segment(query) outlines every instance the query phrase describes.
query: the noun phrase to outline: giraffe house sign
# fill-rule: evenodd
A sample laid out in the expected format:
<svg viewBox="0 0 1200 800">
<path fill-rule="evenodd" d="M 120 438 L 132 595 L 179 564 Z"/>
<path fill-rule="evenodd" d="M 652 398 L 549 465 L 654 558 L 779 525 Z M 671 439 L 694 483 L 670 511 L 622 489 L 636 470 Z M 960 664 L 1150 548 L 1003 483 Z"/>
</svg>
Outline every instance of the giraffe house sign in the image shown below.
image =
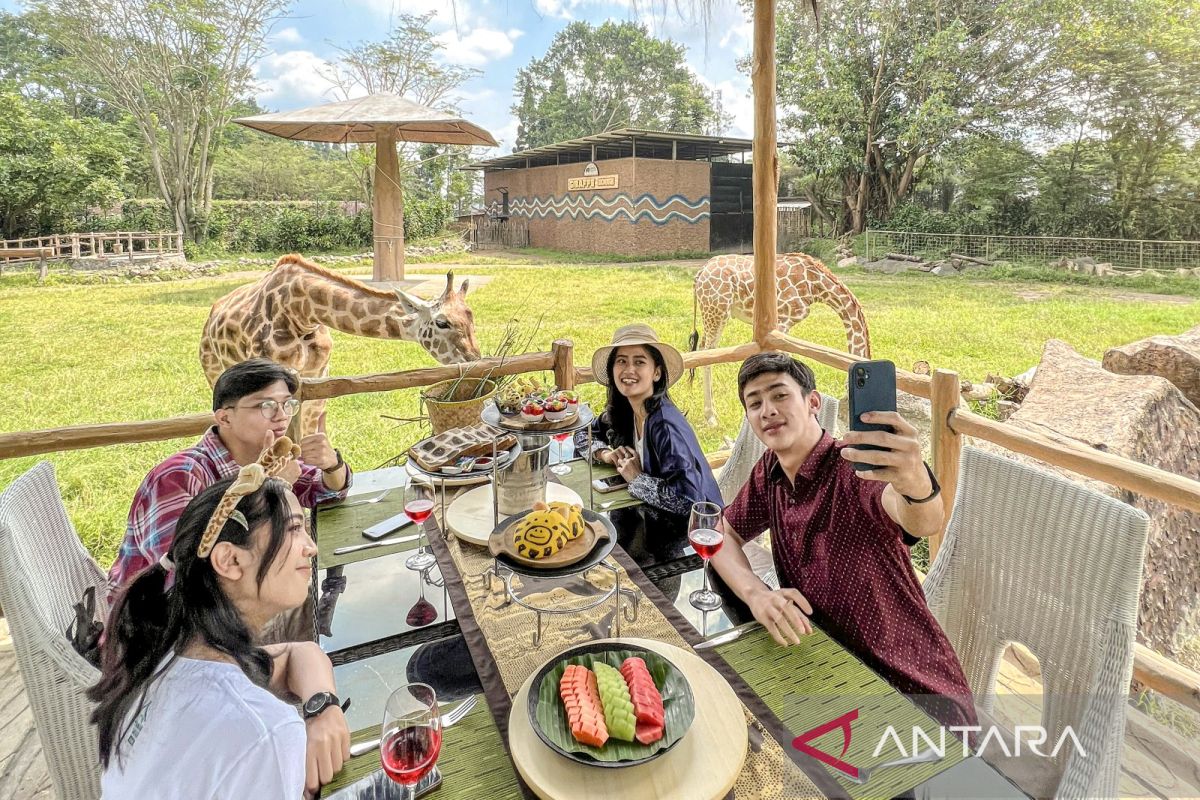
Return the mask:
<svg viewBox="0 0 1200 800">
<path fill-rule="evenodd" d="M 597 166 L 593 163 L 589 163 L 584 170 L 584 177 L 574 178 L 568 178 L 567 191 L 578 191 L 608 189 L 618 189 L 618 175 L 599 175 Z"/>
</svg>

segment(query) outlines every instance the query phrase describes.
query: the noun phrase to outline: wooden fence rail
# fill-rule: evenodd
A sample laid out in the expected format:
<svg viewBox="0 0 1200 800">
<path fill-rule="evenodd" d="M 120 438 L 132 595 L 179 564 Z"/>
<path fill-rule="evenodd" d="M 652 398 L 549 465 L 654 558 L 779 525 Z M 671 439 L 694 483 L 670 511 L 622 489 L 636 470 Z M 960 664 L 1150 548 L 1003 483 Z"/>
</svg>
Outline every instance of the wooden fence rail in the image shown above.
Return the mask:
<svg viewBox="0 0 1200 800">
<path fill-rule="evenodd" d="M 4 240 L 0 241 L 0 264 L 12 264 L 37 259 L 26 255 L 7 256 L 4 250 L 24 250 L 33 249 L 49 251 L 47 257 L 53 259 L 124 256 L 132 260 L 137 256 L 174 254 L 183 252 L 183 232 L 133 231 L 113 231 L 64 234 L 40 237 Z"/>
</svg>

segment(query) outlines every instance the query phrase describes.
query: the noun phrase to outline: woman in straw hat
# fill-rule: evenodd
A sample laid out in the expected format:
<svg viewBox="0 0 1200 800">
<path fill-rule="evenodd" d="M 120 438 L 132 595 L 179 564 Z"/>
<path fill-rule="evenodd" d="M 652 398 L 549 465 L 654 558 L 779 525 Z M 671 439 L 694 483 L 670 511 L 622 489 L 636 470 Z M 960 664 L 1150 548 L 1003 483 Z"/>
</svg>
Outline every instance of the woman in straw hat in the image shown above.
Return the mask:
<svg viewBox="0 0 1200 800">
<path fill-rule="evenodd" d="M 313 641 L 259 646 L 259 633 L 273 616 L 301 605 L 308 596 L 315 545 L 307 531 L 302 507 L 283 476 L 299 449 L 284 437 L 236 475 L 213 484 L 192 499 L 182 514 L 168 555 L 136 576 L 118 596 L 108 621 L 108 636 L 102 648 L 102 676 L 88 694 L 98 704 L 92 720 L 98 727 L 104 798 L 176 798 L 247 797 L 296 798 L 315 795 L 349 757 L 349 731 L 335 689 L 332 663 Z M 295 696 L 304 701 L 304 719 L 280 696 Z"/>
<path fill-rule="evenodd" d="M 708 501 L 722 505 L 722 496 L 692 428 L 668 395 L 668 390 L 683 374 L 683 360 L 678 350 L 660 341 L 652 328 L 644 324 L 633 324 L 617 329 L 610 345 L 598 349 L 591 360 L 594 378 L 608 389 L 606 408 L 593 424 L 593 449 L 589 455 L 598 461 L 615 466 L 628 483 L 630 494 L 648 505 L 674 515 L 686 516 L 695 502 Z M 582 452 L 586 447 L 586 431 L 576 435 L 576 448 Z"/>
</svg>

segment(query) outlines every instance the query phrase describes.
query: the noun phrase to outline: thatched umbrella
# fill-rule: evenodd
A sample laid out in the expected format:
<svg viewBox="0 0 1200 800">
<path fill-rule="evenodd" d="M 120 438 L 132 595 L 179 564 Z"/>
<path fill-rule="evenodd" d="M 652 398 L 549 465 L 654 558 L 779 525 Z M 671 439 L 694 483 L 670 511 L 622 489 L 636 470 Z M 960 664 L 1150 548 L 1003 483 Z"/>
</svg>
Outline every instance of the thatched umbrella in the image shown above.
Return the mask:
<svg viewBox="0 0 1200 800">
<path fill-rule="evenodd" d="M 396 281 L 404 278 L 403 197 L 400 182 L 396 145 L 398 141 L 447 144 L 498 146 L 490 132 L 449 113 L 433 110 L 391 94 L 374 94 L 360 98 L 292 111 L 258 115 L 236 119 L 236 123 L 287 139 L 318 142 L 376 144 L 373 209 L 374 239 L 374 281 Z"/>
</svg>

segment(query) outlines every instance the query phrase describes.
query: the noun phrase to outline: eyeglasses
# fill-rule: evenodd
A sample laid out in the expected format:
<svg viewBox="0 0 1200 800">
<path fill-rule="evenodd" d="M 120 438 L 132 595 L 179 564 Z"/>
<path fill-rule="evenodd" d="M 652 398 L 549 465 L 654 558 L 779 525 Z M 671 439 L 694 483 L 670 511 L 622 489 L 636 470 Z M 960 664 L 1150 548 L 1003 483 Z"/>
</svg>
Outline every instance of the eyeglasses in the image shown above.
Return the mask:
<svg viewBox="0 0 1200 800">
<path fill-rule="evenodd" d="M 227 408 L 239 408 L 250 409 L 257 408 L 265 419 L 271 420 L 275 418 L 281 410 L 289 418 L 294 416 L 299 410 L 301 405 L 300 401 L 294 398 L 290 398 L 281 404 L 275 400 L 269 399 L 253 405 L 241 406 L 230 406 Z"/>
</svg>

